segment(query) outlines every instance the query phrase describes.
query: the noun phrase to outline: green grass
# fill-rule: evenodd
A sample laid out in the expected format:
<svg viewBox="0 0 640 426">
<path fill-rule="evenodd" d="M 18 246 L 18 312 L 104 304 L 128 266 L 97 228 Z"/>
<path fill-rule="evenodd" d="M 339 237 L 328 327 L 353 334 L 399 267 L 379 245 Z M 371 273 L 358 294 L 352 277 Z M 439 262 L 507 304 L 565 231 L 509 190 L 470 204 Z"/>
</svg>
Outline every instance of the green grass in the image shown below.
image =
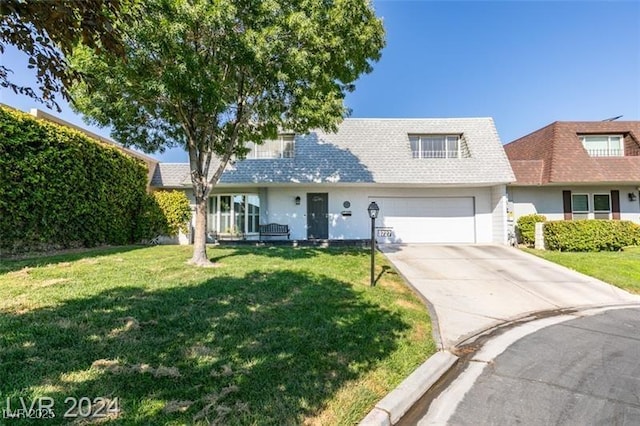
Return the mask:
<svg viewBox="0 0 640 426">
<path fill-rule="evenodd" d="M 571 252 L 545 251 L 529 249 L 523 249 L 526 251 L 553 262 L 568 267 L 577 271 L 596 278 L 611 284 L 635 294 L 640 294 L 640 247 L 636 247 L 617 252 Z"/>
<path fill-rule="evenodd" d="M 159 246 L 147 248 L 131 247 L 105 249 L 48 257 L 0 262 L 0 408 L 6 408 L 7 397 L 15 407 L 21 397 L 28 402 L 40 396 L 54 399 L 56 418 L 46 424 L 67 424 L 62 416 L 71 404 L 65 397 L 118 399 L 121 412 L 108 418 L 110 424 L 317 424 L 355 424 L 382 398 L 436 350 L 426 309 L 379 255 L 377 260 L 380 277 L 377 287 L 369 288 L 369 252 L 357 249 L 271 248 L 210 248 L 209 255 L 223 266 L 205 269 L 187 266 L 191 247 Z"/>
</svg>

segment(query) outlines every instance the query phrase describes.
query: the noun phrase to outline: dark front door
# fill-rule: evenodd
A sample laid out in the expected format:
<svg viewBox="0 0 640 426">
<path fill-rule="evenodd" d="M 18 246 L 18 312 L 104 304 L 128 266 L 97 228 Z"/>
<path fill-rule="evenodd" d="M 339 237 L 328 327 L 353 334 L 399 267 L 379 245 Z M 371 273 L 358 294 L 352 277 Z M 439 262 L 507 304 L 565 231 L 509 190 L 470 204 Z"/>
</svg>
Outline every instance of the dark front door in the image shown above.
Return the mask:
<svg viewBox="0 0 640 426">
<path fill-rule="evenodd" d="M 307 193 L 307 239 L 328 239 L 328 193 Z"/>
</svg>

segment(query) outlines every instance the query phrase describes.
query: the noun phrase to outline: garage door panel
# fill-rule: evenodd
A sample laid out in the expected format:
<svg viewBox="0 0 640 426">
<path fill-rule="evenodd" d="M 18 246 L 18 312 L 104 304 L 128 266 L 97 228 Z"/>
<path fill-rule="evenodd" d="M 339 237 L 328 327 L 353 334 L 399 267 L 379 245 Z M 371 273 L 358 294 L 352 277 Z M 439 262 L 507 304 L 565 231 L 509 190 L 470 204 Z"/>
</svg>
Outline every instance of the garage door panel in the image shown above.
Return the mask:
<svg viewBox="0 0 640 426">
<path fill-rule="evenodd" d="M 377 225 L 391 229 L 391 237 L 377 237 L 382 242 L 405 243 L 475 243 L 475 226 L 474 203 L 473 197 L 420 197 L 412 198 L 390 197 L 370 197 L 380 205 L 380 219 Z"/>
</svg>

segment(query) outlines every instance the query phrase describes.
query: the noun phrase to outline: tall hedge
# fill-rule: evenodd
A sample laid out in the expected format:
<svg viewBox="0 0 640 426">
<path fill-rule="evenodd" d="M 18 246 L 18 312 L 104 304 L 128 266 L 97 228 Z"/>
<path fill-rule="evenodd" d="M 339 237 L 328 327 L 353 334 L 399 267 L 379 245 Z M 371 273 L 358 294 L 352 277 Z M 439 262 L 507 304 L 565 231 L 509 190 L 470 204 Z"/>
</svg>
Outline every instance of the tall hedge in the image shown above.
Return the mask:
<svg viewBox="0 0 640 426">
<path fill-rule="evenodd" d="M 627 246 L 640 245 L 640 226 L 630 221 L 610 220 L 578 220 L 574 221 L 554 221 L 545 223 L 544 230 L 545 247 L 550 250 L 587 252 L 596 251 L 616 251 Z"/>
<path fill-rule="evenodd" d="M 0 251 L 9 252 L 60 247 L 91 246 L 102 244 L 125 244 L 134 241 L 139 212 L 146 194 L 147 168 L 138 160 L 117 149 L 98 142 L 73 129 L 37 120 L 28 114 L 0 107 Z"/>
</svg>

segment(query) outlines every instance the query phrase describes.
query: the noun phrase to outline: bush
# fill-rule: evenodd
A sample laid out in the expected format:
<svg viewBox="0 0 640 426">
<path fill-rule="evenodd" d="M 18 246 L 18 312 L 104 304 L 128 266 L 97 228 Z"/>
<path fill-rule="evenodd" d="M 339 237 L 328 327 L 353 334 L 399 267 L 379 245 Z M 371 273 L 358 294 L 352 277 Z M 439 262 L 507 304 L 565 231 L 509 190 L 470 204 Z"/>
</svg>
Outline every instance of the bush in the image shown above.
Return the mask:
<svg viewBox="0 0 640 426">
<path fill-rule="evenodd" d="M 146 194 L 142 201 L 140 210 L 136 226 L 135 241 L 141 242 L 148 241 L 159 235 L 165 235 L 167 232 L 167 221 L 155 197 L 150 194 Z"/>
<path fill-rule="evenodd" d="M 138 241 L 142 241 L 149 240 L 159 235 L 176 236 L 179 231 L 188 232 L 188 224 L 191 217 L 191 210 L 188 198 L 184 192 L 180 191 L 158 191 L 145 197 L 139 217 L 136 235 Z"/>
<path fill-rule="evenodd" d="M 0 250 L 10 252 L 108 244 L 120 245 L 134 242 L 138 215 L 146 193 L 147 169 L 143 163 L 113 147 L 98 142 L 73 129 L 38 120 L 25 113 L 0 107 Z"/>
<path fill-rule="evenodd" d="M 544 229 L 545 247 L 550 250 L 589 252 L 600 251 L 616 251 L 628 246 L 640 244 L 640 226 L 630 221 L 610 220 L 578 220 L 574 221 L 555 221 L 546 223 Z"/>
<path fill-rule="evenodd" d="M 184 192 L 180 191 L 157 191 L 152 194 L 163 215 L 166 225 L 164 234 L 170 236 L 177 236 L 179 231 L 188 232 L 188 224 L 191 218 L 191 210 L 188 198 Z"/>
<path fill-rule="evenodd" d="M 528 245 L 533 245 L 535 242 L 535 224 L 539 222 L 544 222 L 548 219 L 544 215 L 534 214 L 530 214 L 519 217 L 517 221 L 516 228 L 519 242 Z"/>
</svg>

